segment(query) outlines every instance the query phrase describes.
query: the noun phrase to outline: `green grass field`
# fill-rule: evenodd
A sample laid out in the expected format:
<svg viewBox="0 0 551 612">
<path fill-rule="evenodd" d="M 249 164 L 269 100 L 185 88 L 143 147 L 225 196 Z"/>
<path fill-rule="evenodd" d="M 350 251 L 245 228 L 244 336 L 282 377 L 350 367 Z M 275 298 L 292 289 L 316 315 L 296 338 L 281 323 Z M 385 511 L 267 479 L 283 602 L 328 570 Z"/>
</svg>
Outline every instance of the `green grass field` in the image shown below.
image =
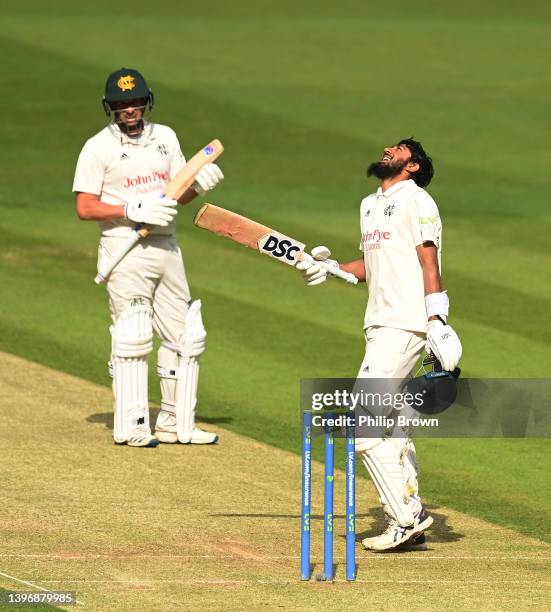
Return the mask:
<svg viewBox="0 0 551 612">
<path fill-rule="evenodd" d="M 124 65 L 142 69 L 156 95 L 155 120 L 174 127 L 188 156 L 215 136 L 227 147 L 221 162 L 227 180 L 208 200 L 260 220 L 311 245 L 328 244 L 339 261 L 358 257 L 358 202 L 377 185 L 365 178 L 365 168 L 386 145 L 413 134 L 424 143 L 435 162 L 436 176 L 429 190 L 439 204 L 444 224 L 443 270 L 452 305 L 452 320 L 464 343 L 463 373 L 473 377 L 549 377 L 551 373 L 551 329 L 547 322 L 551 303 L 548 193 L 551 187 L 550 100 L 551 4 L 542 1 L 441 3 L 397 0 L 389 4 L 359 2 L 267 2 L 113 2 L 78 3 L 3 0 L 1 41 L 3 106 L 0 278 L 0 349 L 108 387 L 109 323 L 104 290 L 93 285 L 98 228 L 75 217 L 71 186 L 76 159 L 84 141 L 106 123 L 99 102 L 106 74 Z M 203 300 L 209 343 L 202 362 L 200 414 L 213 430 L 220 426 L 283 450 L 299 451 L 298 393 L 300 377 L 353 376 L 363 353 L 362 324 L 367 292 L 336 282 L 309 291 L 292 270 L 192 227 L 197 202 L 180 212 L 178 231 L 193 295 Z M 418 444 L 424 494 L 428 500 L 550 542 L 550 440 L 422 440 Z"/>
</svg>

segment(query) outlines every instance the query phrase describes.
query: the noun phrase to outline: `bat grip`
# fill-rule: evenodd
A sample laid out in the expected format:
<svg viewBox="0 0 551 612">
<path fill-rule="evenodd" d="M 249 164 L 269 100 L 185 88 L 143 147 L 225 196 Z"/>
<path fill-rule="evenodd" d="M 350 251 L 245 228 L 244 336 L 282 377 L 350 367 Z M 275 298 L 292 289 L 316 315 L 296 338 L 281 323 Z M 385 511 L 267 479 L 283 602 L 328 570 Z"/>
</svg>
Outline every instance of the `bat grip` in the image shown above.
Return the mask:
<svg viewBox="0 0 551 612">
<path fill-rule="evenodd" d="M 322 260 L 318 260 L 313 257 L 309 254 L 303 251 L 301 258 L 302 260 L 306 260 L 317 265 L 326 271 L 330 275 L 334 276 L 341 279 L 348 283 L 356 285 L 358 281 L 357 277 L 351 273 L 346 272 L 340 269 L 339 267 L 329 264 Z"/>
<path fill-rule="evenodd" d="M 321 264 L 321 267 L 325 269 L 329 274 L 341 279 L 348 283 L 356 285 L 359 282 L 356 276 L 350 273 L 344 271 L 339 268 L 326 263 L 322 261 L 315 260 L 318 265 Z"/>
<path fill-rule="evenodd" d="M 134 229 L 134 231 L 138 234 L 141 239 L 147 238 L 147 237 L 150 233 L 150 228 L 144 224 L 137 224 Z"/>
<path fill-rule="evenodd" d="M 94 282 L 98 285 L 106 281 L 113 270 L 124 257 L 140 239 L 140 235 L 137 225 L 135 230 L 131 232 L 121 249 L 114 256 L 114 257 L 103 265 L 101 270 L 99 270 L 94 280 Z"/>
</svg>

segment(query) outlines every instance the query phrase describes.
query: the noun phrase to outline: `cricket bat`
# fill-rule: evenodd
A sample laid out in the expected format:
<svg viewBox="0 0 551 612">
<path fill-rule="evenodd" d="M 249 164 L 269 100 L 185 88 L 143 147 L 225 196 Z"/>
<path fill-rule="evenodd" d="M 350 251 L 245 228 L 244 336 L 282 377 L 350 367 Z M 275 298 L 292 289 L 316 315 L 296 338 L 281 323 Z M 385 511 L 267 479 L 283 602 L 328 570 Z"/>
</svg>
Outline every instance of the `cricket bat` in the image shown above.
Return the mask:
<svg viewBox="0 0 551 612">
<path fill-rule="evenodd" d="M 165 197 L 176 200 L 182 196 L 192 185 L 198 172 L 206 165 L 216 160 L 222 153 L 224 148 L 221 142 L 217 139 L 215 139 L 193 156 L 182 169 L 166 186 L 164 193 Z M 96 284 L 100 284 L 106 281 L 113 270 L 118 264 L 140 239 L 146 238 L 151 231 L 149 227 L 143 224 L 137 224 L 121 249 L 110 261 L 104 262 L 102 267 L 94 279 Z"/>
<path fill-rule="evenodd" d="M 358 280 L 353 274 L 345 272 L 325 262 L 316 260 L 304 250 L 306 245 L 273 229 L 233 212 L 211 204 L 205 204 L 198 212 L 194 220 L 195 225 L 221 236 L 232 240 L 292 266 L 301 261 L 311 261 L 323 268 L 330 274 L 352 284 L 357 284 Z"/>
</svg>

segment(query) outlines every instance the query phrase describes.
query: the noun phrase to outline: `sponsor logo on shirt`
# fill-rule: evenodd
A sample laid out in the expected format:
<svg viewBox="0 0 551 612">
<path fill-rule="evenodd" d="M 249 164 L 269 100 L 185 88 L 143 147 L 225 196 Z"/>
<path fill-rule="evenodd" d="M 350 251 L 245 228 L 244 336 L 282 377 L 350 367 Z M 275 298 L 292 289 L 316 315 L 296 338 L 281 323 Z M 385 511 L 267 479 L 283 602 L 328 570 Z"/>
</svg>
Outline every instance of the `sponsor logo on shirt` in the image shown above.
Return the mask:
<svg viewBox="0 0 551 612">
<path fill-rule="evenodd" d="M 123 187 L 128 189 L 134 187 L 144 185 L 163 184 L 169 182 L 169 176 L 168 172 L 154 171 L 148 175 L 140 175 L 132 177 L 126 177 L 124 180 Z"/>
<path fill-rule="evenodd" d="M 362 240 L 365 246 L 363 250 L 370 250 L 381 249 L 384 242 L 391 239 L 391 233 L 388 231 L 382 231 L 375 229 L 376 230 L 364 232 L 362 236 Z"/>
</svg>

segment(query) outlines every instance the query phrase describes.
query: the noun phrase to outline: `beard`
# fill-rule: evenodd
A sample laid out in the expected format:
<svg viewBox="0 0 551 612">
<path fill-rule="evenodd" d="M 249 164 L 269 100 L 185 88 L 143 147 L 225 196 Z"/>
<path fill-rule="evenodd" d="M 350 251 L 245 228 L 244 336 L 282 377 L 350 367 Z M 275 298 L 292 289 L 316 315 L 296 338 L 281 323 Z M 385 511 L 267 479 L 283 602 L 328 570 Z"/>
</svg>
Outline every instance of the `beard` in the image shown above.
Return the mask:
<svg viewBox="0 0 551 612">
<path fill-rule="evenodd" d="M 399 160 L 395 162 L 387 163 L 380 161 L 371 163 L 367 169 L 367 175 L 382 179 L 393 178 L 399 175 L 407 164 L 408 160 Z"/>
<path fill-rule="evenodd" d="M 135 137 L 141 135 L 144 128 L 144 122 L 142 118 L 133 125 L 129 125 L 128 123 L 117 117 L 115 121 L 120 129 L 123 133 L 130 137 Z"/>
</svg>

